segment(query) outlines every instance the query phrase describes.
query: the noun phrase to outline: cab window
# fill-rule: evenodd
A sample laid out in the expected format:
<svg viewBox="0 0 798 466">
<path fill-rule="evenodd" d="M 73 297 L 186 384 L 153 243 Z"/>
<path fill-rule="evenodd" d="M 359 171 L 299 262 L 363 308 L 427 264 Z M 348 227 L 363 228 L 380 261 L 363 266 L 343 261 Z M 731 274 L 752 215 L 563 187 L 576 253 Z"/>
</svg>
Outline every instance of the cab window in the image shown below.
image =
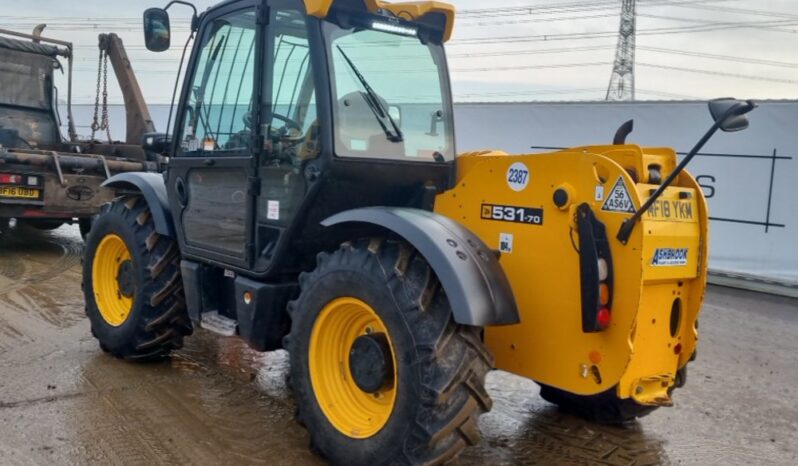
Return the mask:
<svg viewBox="0 0 798 466">
<path fill-rule="evenodd" d="M 180 140 L 178 155 L 239 155 L 250 153 L 252 138 L 252 101 L 255 76 L 254 69 L 256 58 L 255 48 L 256 30 L 255 11 L 248 10 L 218 18 L 206 27 L 200 45 L 199 61 L 192 76 Z"/>
</svg>

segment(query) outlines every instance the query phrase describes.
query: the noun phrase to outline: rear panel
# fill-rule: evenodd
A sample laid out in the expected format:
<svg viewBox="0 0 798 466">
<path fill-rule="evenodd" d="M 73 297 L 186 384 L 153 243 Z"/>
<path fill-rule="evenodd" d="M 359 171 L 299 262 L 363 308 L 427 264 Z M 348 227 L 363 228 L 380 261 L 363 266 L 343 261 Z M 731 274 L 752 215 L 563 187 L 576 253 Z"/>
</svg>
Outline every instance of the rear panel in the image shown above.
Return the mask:
<svg viewBox="0 0 798 466">
<path fill-rule="evenodd" d="M 464 224 L 490 246 L 502 252 L 500 261 L 511 283 L 521 314 L 521 324 L 486 329 L 485 341 L 496 356 L 497 367 L 578 394 L 595 394 L 617 386 L 620 397 L 633 396 L 642 403 L 667 404 L 667 390 L 694 347 L 696 336 L 693 326 L 704 290 L 706 213 L 703 196 L 692 178 L 684 173 L 662 198 L 660 209 L 645 216 L 624 246 L 614 238 L 623 220 L 631 216 L 655 185 L 658 172 L 663 178 L 675 166 L 676 158 L 672 151 L 627 145 L 580 148 L 548 154 L 510 156 L 500 153 L 467 154 L 458 159 L 458 186 L 436 198 L 435 210 Z M 609 324 L 604 330 L 583 331 L 581 276 L 577 208 L 585 204 L 606 232 L 611 258 Z M 680 307 L 672 333 L 671 316 L 676 299 Z"/>
</svg>

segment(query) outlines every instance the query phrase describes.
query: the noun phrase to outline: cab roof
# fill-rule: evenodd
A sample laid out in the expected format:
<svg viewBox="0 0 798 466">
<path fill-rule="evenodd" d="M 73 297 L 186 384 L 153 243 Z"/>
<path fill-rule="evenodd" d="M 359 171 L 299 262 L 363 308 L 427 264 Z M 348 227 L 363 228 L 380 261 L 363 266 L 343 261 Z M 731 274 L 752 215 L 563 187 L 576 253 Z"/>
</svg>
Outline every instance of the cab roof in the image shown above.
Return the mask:
<svg viewBox="0 0 798 466">
<path fill-rule="evenodd" d="M 387 11 L 400 18 L 410 21 L 416 21 L 427 15 L 441 17 L 440 23 L 443 30 L 443 42 L 448 41 L 452 34 L 454 23 L 455 9 L 453 5 L 437 1 L 413 1 L 392 3 L 380 0 L 304 0 L 308 15 L 320 18 L 326 17 L 332 7 L 338 4 L 346 4 L 356 6 L 360 4 L 369 12 Z"/>
<path fill-rule="evenodd" d="M 410 21 L 422 21 L 428 25 L 432 25 L 440 29 L 442 33 L 442 41 L 445 42 L 449 40 L 452 34 L 454 25 L 455 9 L 452 4 L 436 1 L 420 1 L 390 2 L 379 0 L 302 0 L 306 8 L 306 14 L 322 19 L 326 18 L 332 8 L 339 6 L 345 8 L 364 9 L 372 14 L 381 11 L 386 11 L 400 18 Z M 225 0 L 209 8 L 209 12 L 234 3 L 241 0 Z"/>
</svg>

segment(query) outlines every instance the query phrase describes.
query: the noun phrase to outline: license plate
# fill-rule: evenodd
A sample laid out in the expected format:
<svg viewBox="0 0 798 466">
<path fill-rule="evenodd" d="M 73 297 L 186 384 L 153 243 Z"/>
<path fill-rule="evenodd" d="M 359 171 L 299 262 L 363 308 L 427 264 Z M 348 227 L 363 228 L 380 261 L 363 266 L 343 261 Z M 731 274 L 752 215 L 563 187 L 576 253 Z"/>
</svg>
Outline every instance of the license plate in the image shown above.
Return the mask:
<svg viewBox="0 0 798 466">
<path fill-rule="evenodd" d="M 0 186 L 0 198 L 8 198 L 31 199 L 38 199 L 40 196 L 40 190 L 31 188 L 11 186 Z"/>
<path fill-rule="evenodd" d="M 662 199 L 654 202 L 646 213 L 646 218 L 653 220 L 662 221 L 693 222 L 697 222 L 697 210 L 695 202 L 691 200 L 672 200 Z"/>
</svg>

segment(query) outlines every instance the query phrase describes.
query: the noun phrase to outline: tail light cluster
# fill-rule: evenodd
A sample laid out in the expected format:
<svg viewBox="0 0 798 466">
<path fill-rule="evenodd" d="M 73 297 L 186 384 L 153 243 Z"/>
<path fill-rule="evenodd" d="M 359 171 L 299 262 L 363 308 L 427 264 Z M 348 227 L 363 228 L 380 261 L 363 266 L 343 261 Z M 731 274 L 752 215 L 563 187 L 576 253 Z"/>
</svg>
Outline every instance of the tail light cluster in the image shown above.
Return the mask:
<svg viewBox="0 0 798 466">
<path fill-rule="evenodd" d="M 613 278 L 613 270 L 609 244 L 605 227 L 594 215 L 588 204 L 581 204 L 577 209 L 577 223 L 579 235 L 579 249 L 582 327 L 583 332 L 599 332 L 609 327 L 612 318 Z"/>
<path fill-rule="evenodd" d="M 35 186 L 39 186 L 40 182 L 40 178 L 38 176 L 28 175 L 13 174 L 5 173 L 0 173 L 0 185 L 12 185 Z"/>
</svg>

